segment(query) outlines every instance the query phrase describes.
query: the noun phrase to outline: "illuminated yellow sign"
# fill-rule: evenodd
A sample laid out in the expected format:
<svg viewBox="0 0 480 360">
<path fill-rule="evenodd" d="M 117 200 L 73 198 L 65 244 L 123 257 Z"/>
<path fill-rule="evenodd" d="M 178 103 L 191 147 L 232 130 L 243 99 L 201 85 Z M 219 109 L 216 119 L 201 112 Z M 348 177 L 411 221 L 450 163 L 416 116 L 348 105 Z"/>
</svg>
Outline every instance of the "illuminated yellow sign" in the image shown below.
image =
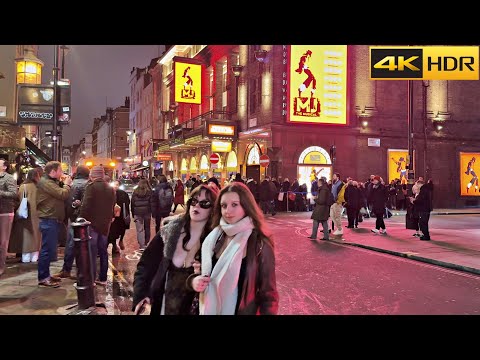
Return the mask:
<svg viewBox="0 0 480 360">
<path fill-rule="evenodd" d="M 290 52 L 288 74 L 288 98 L 287 121 L 297 123 L 340 124 L 347 124 L 347 45 L 290 45 Z"/>
<path fill-rule="evenodd" d="M 212 141 L 211 146 L 212 153 L 213 152 L 230 152 L 232 148 L 232 143 L 230 142 L 216 141 Z"/>
<path fill-rule="evenodd" d="M 408 150 L 388 150 L 388 157 L 387 161 L 388 165 L 388 182 L 389 184 L 392 180 L 399 179 L 402 184 L 407 184 L 407 171 L 406 167 L 408 155 Z"/>
<path fill-rule="evenodd" d="M 201 78 L 202 66 L 198 64 L 187 63 L 176 60 L 174 63 L 175 85 L 175 101 L 178 102 L 198 104 L 201 104 L 202 95 L 201 92 Z"/>
<path fill-rule="evenodd" d="M 460 191 L 461 196 L 480 196 L 480 192 L 478 175 L 480 172 L 480 153 L 460 152 Z"/>
<path fill-rule="evenodd" d="M 427 46 L 395 47 L 383 46 L 381 47 L 370 47 L 370 79 L 397 80 L 479 80 L 479 46 Z"/>
<path fill-rule="evenodd" d="M 235 126 L 223 125 L 209 124 L 208 130 L 208 134 L 212 135 L 216 135 L 233 136 L 235 131 Z"/>
</svg>

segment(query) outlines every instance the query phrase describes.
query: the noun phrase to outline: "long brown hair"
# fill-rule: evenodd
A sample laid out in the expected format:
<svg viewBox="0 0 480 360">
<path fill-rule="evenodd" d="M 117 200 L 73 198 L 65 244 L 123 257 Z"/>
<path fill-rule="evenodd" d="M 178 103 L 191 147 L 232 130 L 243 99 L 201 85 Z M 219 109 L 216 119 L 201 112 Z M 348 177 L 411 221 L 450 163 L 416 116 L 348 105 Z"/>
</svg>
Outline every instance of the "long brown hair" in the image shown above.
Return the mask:
<svg viewBox="0 0 480 360">
<path fill-rule="evenodd" d="M 202 191 L 205 191 L 205 196 L 213 205 L 217 199 L 218 192 L 215 188 L 202 184 L 194 189 L 190 194 L 189 200 L 200 195 Z M 191 235 L 190 230 L 190 222 L 191 218 L 189 212 L 191 204 L 190 201 L 187 201 L 186 212 L 183 216 L 184 224 L 185 235 L 183 239 L 182 248 L 187 251 L 186 245 L 190 239 Z M 200 237 L 200 243 L 203 243 L 203 241 L 212 229 L 212 221 L 214 210 L 213 206 L 210 215 Z"/>
<path fill-rule="evenodd" d="M 214 212 L 212 228 L 216 227 L 220 224 L 220 220 L 222 216 L 221 211 L 221 200 L 223 195 L 228 192 L 234 192 L 238 194 L 240 201 L 240 203 L 246 215 L 252 219 L 255 228 L 260 234 L 262 239 L 266 239 L 273 247 L 273 242 L 271 238 L 271 233 L 266 224 L 264 216 L 248 186 L 240 182 L 232 182 L 226 186 L 221 190 L 214 207 Z"/>
<path fill-rule="evenodd" d="M 151 192 L 149 184 L 147 180 L 145 179 L 141 179 L 138 184 L 138 187 L 134 190 L 134 194 L 141 195 L 139 196 L 144 196 L 148 193 L 146 192 Z"/>
</svg>

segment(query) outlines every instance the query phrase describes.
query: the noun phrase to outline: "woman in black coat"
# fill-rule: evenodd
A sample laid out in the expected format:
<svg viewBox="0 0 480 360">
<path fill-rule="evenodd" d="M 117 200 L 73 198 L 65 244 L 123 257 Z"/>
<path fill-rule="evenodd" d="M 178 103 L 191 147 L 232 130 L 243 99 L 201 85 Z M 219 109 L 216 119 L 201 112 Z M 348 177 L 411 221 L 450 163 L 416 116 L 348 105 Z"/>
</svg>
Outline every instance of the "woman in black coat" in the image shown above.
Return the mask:
<svg viewBox="0 0 480 360">
<path fill-rule="evenodd" d="M 110 227 L 110 230 L 108 236 L 108 244 L 112 244 L 112 254 L 118 254 L 119 252 L 118 246 L 122 250 L 126 249 L 123 243 L 123 240 L 126 230 L 130 228 L 130 199 L 127 193 L 119 188 L 120 184 L 119 180 L 115 180 L 112 185 L 116 192 L 116 204 L 120 206 L 121 210 L 120 212 L 120 216 L 116 217 Z M 116 242 L 119 237 L 120 239 L 119 244 Z"/>
</svg>

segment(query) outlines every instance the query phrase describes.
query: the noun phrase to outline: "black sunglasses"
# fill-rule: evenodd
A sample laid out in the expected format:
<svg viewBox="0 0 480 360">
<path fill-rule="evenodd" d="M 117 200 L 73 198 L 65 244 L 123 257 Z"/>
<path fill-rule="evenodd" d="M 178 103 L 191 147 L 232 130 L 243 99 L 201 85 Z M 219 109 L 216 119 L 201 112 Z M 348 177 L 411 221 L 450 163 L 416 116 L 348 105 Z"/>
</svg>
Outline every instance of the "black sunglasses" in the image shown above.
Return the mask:
<svg viewBox="0 0 480 360">
<path fill-rule="evenodd" d="M 212 207 L 214 205 L 208 200 L 203 200 L 199 201 L 198 199 L 194 198 L 190 198 L 187 202 L 188 205 L 190 206 L 194 206 L 198 204 L 199 204 L 200 207 L 204 209 L 208 209 Z"/>
</svg>

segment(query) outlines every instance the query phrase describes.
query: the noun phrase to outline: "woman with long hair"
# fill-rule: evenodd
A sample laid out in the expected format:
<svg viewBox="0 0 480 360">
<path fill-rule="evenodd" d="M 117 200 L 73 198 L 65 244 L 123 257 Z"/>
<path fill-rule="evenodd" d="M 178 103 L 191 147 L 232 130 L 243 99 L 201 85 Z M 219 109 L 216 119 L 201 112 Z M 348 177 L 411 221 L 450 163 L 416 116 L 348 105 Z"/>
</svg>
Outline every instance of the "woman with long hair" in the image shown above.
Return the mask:
<svg viewBox="0 0 480 360">
<path fill-rule="evenodd" d="M 10 236 L 9 247 L 8 251 L 11 253 L 22 253 L 22 263 L 34 262 L 38 262 L 39 251 L 41 247 L 41 235 L 39 227 L 39 218 L 37 212 L 36 202 L 37 196 L 37 184 L 43 174 L 42 168 L 38 167 L 28 171 L 26 179 L 20 186 L 18 193 L 19 199 L 21 202 L 22 197 L 26 196 L 28 204 L 28 218 L 22 219 L 17 217 L 15 218 Z"/>
<path fill-rule="evenodd" d="M 192 306 L 196 293 L 191 288 L 187 288 L 186 283 L 187 278 L 194 273 L 193 263 L 200 258 L 201 244 L 211 229 L 213 206 L 217 197 L 217 191 L 209 186 L 201 185 L 193 190 L 187 203 L 186 212 L 178 215 L 166 218 L 162 228 L 155 236 L 143 253 L 137 267 L 134 277 L 134 289 L 132 309 L 135 314 L 141 314 L 145 308 L 151 307 L 151 315 L 187 315 L 192 314 Z"/>
<path fill-rule="evenodd" d="M 192 276 L 189 283 L 195 291 L 200 293 L 199 311 L 201 315 L 237 315 L 278 314 L 278 293 L 276 287 L 274 246 L 270 232 L 266 226 L 263 214 L 249 189 L 245 184 L 238 182 L 233 182 L 221 190 L 214 208 L 213 230 L 203 242 L 201 256 L 201 275 Z"/>
<path fill-rule="evenodd" d="M 138 184 L 132 195 L 131 204 L 131 213 L 134 218 L 134 222 L 136 227 L 137 236 L 137 240 L 139 244 L 139 248 L 143 251 L 150 240 L 150 227 L 152 212 L 152 193 L 148 181 L 145 179 L 141 179 Z"/>
</svg>

